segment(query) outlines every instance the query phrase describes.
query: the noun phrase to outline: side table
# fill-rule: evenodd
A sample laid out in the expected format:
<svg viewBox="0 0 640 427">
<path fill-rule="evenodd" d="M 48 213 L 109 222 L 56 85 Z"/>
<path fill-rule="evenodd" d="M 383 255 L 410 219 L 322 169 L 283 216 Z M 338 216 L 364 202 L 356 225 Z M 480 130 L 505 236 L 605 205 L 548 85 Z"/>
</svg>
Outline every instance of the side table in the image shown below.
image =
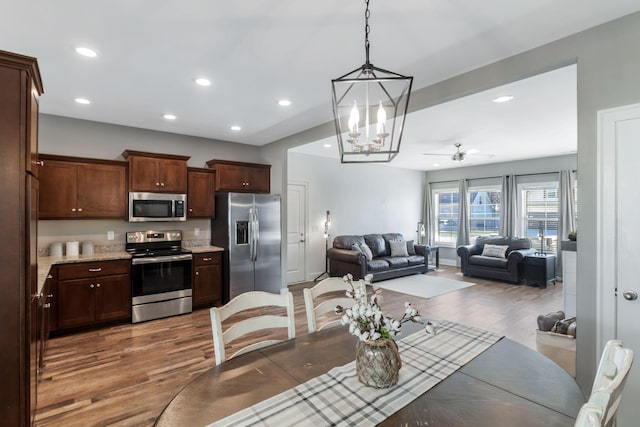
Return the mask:
<svg viewBox="0 0 640 427">
<path fill-rule="evenodd" d="M 555 267 L 556 255 L 545 253 L 536 253 L 525 256 L 524 264 L 525 282 L 528 284 L 535 284 L 542 288 L 546 288 L 548 281 L 553 281 L 555 285 Z"/>
<path fill-rule="evenodd" d="M 430 254 L 435 254 L 435 266 L 433 265 L 428 265 L 428 270 L 429 271 L 434 271 L 439 268 L 439 247 L 437 246 L 429 246 L 430 252 Z M 427 264 L 428 264 L 428 260 L 427 259 Z"/>
</svg>

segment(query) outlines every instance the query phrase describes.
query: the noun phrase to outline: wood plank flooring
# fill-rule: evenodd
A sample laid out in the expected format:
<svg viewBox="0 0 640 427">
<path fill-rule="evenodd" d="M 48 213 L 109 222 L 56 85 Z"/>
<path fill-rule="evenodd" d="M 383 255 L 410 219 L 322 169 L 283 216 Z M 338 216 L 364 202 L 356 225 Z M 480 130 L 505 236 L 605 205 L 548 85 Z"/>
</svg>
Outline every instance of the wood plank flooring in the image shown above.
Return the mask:
<svg viewBox="0 0 640 427">
<path fill-rule="evenodd" d="M 45 364 L 38 392 L 37 426 L 152 426 L 156 418 L 177 392 L 198 374 L 214 366 L 214 362 L 209 312 L 205 309 L 190 314 L 138 324 L 127 324 L 50 339 L 46 353 Z M 477 285 L 427 300 L 383 290 L 383 312 L 394 317 L 402 316 L 404 300 L 410 300 L 425 318 L 448 319 L 494 331 L 535 349 L 536 317 L 540 314 L 562 309 L 562 283 L 544 288 L 512 285 L 462 276 L 456 267 L 441 266 L 439 270 L 428 274 L 476 283 Z M 296 335 L 307 334 L 302 288 L 311 284 L 291 286 L 296 310 Z"/>
</svg>

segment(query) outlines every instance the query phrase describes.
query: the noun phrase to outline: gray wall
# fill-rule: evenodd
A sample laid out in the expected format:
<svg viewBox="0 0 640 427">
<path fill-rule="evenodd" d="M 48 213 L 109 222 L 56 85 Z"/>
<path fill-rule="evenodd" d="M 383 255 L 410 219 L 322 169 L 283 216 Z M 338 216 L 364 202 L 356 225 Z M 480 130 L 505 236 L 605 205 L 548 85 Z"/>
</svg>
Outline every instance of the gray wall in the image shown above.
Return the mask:
<svg viewBox="0 0 640 427">
<path fill-rule="evenodd" d="M 324 271 L 324 256 L 325 244 L 323 226 L 328 209 L 331 213 L 330 239 L 339 235 L 395 232 L 402 233 L 407 241 L 416 238 L 416 226 L 422 215 L 422 194 L 424 174 L 420 171 L 402 169 L 376 164 L 340 164 L 339 160 L 300 154 L 290 152 L 288 156 L 288 182 L 303 182 L 307 184 L 309 231 L 307 235 L 308 249 L 308 276 L 310 281 Z"/>
<path fill-rule="evenodd" d="M 460 179 L 466 179 L 470 180 L 515 174 L 516 175 L 543 174 L 539 178 L 543 181 L 549 181 L 549 175 L 543 175 L 548 172 L 558 172 L 561 170 L 575 170 L 577 166 L 577 155 L 573 154 L 571 155 L 559 156 L 494 164 L 455 168 L 443 170 L 432 171 L 426 172 L 426 182 L 436 182 L 457 181 Z M 440 247 L 440 262 L 447 265 L 456 265 L 457 257 L 456 248 Z M 537 178 L 534 176 L 528 177 L 527 182 L 533 182 Z M 498 179 L 494 180 L 496 184 L 500 184 L 502 180 Z M 577 184 L 581 185 L 579 179 Z"/>
<path fill-rule="evenodd" d="M 411 111 L 436 105 L 443 102 L 577 62 L 578 132 L 578 169 L 580 173 L 579 193 L 580 207 L 580 237 L 582 242 L 590 242 L 594 244 L 583 244 L 578 255 L 578 316 L 582 333 L 577 337 L 577 379 L 583 390 L 588 390 L 592 382 L 600 350 L 596 346 L 596 231 L 597 221 L 596 188 L 596 165 L 597 111 L 618 106 L 640 102 L 640 85 L 637 80 L 640 73 L 640 57 L 636 46 L 640 38 L 640 12 L 625 17 L 497 62 L 413 92 L 410 104 Z M 307 133 L 298 134 L 276 142 L 262 151 L 281 152 L 287 148 L 332 134 L 332 124 L 328 123 Z M 286 163 L 283 159 L 281 164 L 274 164 L 281 172 L 281 184 L 286 186 Z"/>
</svg>

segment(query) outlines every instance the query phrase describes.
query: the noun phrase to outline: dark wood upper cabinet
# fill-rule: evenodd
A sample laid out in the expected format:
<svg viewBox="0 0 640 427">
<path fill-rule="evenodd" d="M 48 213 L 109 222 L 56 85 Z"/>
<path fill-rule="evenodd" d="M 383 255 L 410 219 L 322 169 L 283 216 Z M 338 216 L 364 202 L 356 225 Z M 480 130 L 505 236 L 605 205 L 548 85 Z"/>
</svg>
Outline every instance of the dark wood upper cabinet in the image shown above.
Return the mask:
<svg viewBox="0 0 640 427">
<path fill-rule="evenodd" d="M 129 161 L 129 191 L 134 192 L 158 192 L 187 194 L 187 162 L 190 157 L 186 156 L 169 155 L 125 150 L 122 156 Z"/>
<path fill-rule="evenodd" d="M 122 162 L 48 155 L 41 155 L 40 180 L 40 219 L 99 218 L 113 218 L 124 219 L 126 215 L 127 198 L 126 185 L 126 163 Z"/>
<path fill-rule="evenodd" d="M 219 160 L 214 159 L 207 162 L 207 165 L 216 172 L 215 179 L 215 191 L 224 192 L 270 193 L 270 165 Z"/>
<path fill-rule="evenodd" d="M 215 215 L 215 172 L 207 169 L 188 168 L 188 192 L 187 198 L 188 218 L 213 218 Z"/>
</svg>

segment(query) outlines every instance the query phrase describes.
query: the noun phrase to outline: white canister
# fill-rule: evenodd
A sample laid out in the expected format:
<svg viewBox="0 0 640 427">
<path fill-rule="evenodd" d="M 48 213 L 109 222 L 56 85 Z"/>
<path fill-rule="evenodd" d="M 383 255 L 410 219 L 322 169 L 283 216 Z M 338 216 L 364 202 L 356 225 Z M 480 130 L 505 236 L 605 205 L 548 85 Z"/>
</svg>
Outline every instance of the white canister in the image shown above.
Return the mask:
<svg viewBox="0 0 640 427">
<path fill-rule="evenodd" d="M 82 254 L 85 255 L 93 255 L 94 253 L 94 246 L 92 241 L 83 241 L 82 244 Z"/>
<path fill-rule="evenodd" d="M 52 242 L 49 246 L 49 255 L 53 257 L 59 257 L 63 256 L 63 247 L 62 242 Z"/>
<path fill-rule="evenodd" d="M 78 256 L 79 254 L 79 242 L 77 241 L 69 241 L 67 242 L 66 243 L 66 256 Z"/>
</svg>

